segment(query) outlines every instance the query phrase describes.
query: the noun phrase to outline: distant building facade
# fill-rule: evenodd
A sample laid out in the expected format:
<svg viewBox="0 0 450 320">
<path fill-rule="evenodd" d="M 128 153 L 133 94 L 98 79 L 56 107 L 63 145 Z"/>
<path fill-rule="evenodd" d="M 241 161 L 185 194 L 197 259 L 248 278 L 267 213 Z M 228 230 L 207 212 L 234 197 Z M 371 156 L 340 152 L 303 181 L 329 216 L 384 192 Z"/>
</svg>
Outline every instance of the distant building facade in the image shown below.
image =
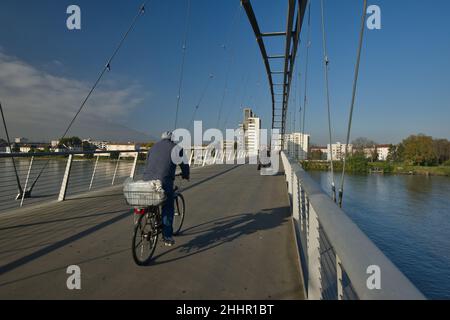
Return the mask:
<svg viewBox="0 0 450 320">
<path fill-rule="evenodd" d="M 376 151 L 377 156 L 377 160 L 382 161 L 386 161 L 389 155 L 389 152 L 391 145 L 385 144 L 379 144 L 381 145 L 376 145 L 372 147 L 368 148 L 364 148 L 364 153 L 367 158 L 369 158 L 373 157 L 373 156 Z"/>
<path fill-rule="evenodd" d="M 260 148 L 261 136 L 261 119 L 253 112 L 251 108 L 245 108 L 243 111 L 244 119 L 243 123 L 239 125 L 240 133 L 238 139 L 238 144 L 244 146 L 245 150 L 249 156 L 257 156 L 259 152 Z"/>
<path fill-rule="evenodd" d="M 86 142 L 94 146 L 98 149 L 102 150 L 106 150 L 109 143 L 108 141 L 95 140 L 91 140 L 90 138 L 88 139 L 84 139 L 83 142 Z"/>
<path fill-rule="evenodd" d="M 308 153 L 310 141 L 310 135 L 297 132 L 284 135 L 284 148 L 288 153 L 291 156 L 301 160 L 306 160 L 308 157 Z"/>
<path fill-rule="evenodd" d="M 15 143 L 18 144 L 24 144 L 29 142 L 30 141 L 26 138 L 21 137 L 17 137 L 16 139 L 15 137 Z"/>
<path fill-rule="evenodd" d="M 347 147 L 348 154 L 352 154 L 353 152 L 353 145 L 351 144 L 348 145 L 338 142 L 332 145 L 328 144 L 327 147 L 327 160 L 331 160 L 331 156 L 333 160 L 339 160 L 337 161 L 343 160 L 345 156 L 346 148 Z"/>
<path fill-rule="evenodd" d="M 136 143 L 131 142 L 123 143 L 115 142 L 111 142 L 106 145 L 106 151 L 131 151 L 140 150 L 140 145 Z M 120 154 L 123 157 L 133 157 L 135 156 L 135 152 L 125 152 Z"/>
<path fill-rule="evenodd" d="M 0 144 L 0 153 L 11 153 L 11 147 L 6 143 L 8 142 L 5 142 L 1 141 Z"/>
</svg>

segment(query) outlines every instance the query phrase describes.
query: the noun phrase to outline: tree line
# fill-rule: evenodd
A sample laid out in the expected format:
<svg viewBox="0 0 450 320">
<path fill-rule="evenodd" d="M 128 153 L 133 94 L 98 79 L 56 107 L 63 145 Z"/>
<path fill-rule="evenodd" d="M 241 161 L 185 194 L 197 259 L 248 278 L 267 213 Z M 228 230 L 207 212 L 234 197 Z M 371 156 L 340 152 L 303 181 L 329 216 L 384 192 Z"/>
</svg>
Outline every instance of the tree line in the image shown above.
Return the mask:
<svg viewBox="0 0 450 320">
<path fill-rule="evenodd" d="M 432 166 L 443 165 L 450 166 L 450 141 L 446 139 L 438 139 L 422 134 L 412 135 L 405 139 L 400 143 L 396 145 L 391 145 L 388 157 L 388 161 L 393 162 L 402 162 L 410 165 L 421 166 Z"/>
</svg>

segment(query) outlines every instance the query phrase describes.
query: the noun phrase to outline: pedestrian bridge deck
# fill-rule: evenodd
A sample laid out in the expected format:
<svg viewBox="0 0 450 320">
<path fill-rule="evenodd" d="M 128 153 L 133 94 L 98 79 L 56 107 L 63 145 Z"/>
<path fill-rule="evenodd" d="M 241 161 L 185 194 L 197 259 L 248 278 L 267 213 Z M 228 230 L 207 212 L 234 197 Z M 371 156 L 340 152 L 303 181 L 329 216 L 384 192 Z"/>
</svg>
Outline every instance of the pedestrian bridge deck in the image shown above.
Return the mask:
<svg viewBox="0 0 450 320">
<path fill-rule="evenodd" d="M 289 200 L 284 176 L 260 176 L 254 165 L 219 165 L 193 170 L 191 181 L 181 183 L 187 203 L 184 230 L 174 247 L 166 248 L 159 244 L 152 265 L 138 268 L 131 257 L 132 215 L 123 198 L 120 187 L 115 187 L 70 198 L 64 202 L 52 202 L 9 212 L 0 216 L 0 299 L 249 299 L 300 299 L 304 298 L 294 230 L 292 226 Z M 78 265 L 81 269 L 81 290 L 71 291 L 66 288 L 66 268 L 71 265 Z"/>
</svg>

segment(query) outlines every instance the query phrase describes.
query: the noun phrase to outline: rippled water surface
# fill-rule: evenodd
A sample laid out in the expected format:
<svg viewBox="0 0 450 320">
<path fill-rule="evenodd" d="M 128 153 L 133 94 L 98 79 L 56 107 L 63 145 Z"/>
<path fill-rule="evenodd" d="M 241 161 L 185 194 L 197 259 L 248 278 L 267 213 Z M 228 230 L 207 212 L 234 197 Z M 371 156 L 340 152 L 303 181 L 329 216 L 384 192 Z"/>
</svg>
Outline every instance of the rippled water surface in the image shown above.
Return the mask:
<svg viewBox="0 0 450 320">
<path fill-rule="evenodd" d="M 450 178 L 443 177 L 377 175 L 351 175 L 346 177 L 345 183 L 344 210 L 377 245 L 406 275 L 428 298 L 437 299 L 450 299 Z M 309 172 L 314 179 L 319 182 L 324 190 L 329 193 L 331 174 L 326 172 Z M 339 181 L 338 175 L 335 181 Z"/>
</svg>

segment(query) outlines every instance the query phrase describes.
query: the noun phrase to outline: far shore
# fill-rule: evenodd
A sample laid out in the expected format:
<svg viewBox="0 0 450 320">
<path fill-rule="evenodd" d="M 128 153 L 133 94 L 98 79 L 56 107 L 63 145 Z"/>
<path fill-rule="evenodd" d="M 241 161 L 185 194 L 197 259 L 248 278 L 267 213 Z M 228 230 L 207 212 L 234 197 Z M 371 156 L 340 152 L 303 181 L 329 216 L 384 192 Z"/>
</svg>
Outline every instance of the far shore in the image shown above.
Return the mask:
<svg viewBox="0 0 450 320">
<path fill-rule="evenodd" d="M 368 163 L 366 167 L 356 171 L 354 170 L 348 170 L 349 173 L 368 174 L 383 174 L 406 175 L 435 176 L 441 176 L 450 177 L 450 166 L 415 166 L 398 163 L 376 162 Z M 324 161 L 308 160 L 301 163 L 306 171 L 330 171 L 330 164 L 328 161 Z M 333 162 L 335 170 L 342 170 L 342 162 L 338 161 Z"/>
</svg>

